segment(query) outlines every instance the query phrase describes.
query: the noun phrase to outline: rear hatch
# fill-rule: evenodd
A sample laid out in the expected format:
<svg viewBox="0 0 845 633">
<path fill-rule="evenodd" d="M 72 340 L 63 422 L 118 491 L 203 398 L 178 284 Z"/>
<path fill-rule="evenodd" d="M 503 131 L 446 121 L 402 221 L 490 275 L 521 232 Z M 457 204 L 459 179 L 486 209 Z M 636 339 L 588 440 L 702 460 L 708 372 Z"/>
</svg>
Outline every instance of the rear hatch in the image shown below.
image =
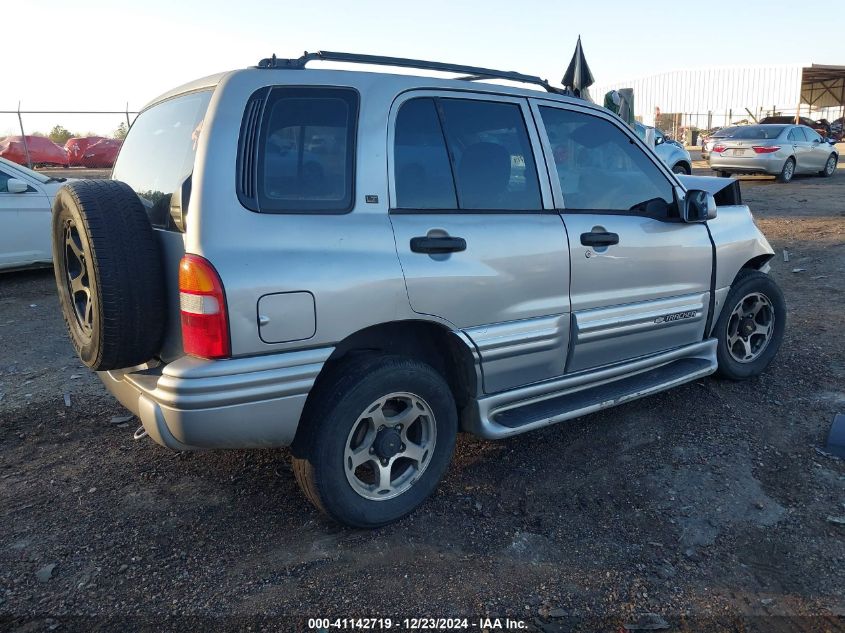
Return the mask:
<svg viewBox="0 0 845 633">
<path fill-rule="evenodd" d="M 171 203 L 175 202 L 174 193 L 181 198 L 181 209 L 187 209 L 190 192 L 190 181 L 203 121 L 212 93 L 211 89 L 177 96 L 155 104 L 142 111 L 133 123 L 114 166 L 112 178 L 127 183 L 141 199 L 156 233 L 165 274 L 168 319 L 159 356 L 166 363 L 183 355 L 180 319 L 178 277 L 180 261 L 185 252 L 183 227 L 178 217 L 171 216 Z"/>
</svg>

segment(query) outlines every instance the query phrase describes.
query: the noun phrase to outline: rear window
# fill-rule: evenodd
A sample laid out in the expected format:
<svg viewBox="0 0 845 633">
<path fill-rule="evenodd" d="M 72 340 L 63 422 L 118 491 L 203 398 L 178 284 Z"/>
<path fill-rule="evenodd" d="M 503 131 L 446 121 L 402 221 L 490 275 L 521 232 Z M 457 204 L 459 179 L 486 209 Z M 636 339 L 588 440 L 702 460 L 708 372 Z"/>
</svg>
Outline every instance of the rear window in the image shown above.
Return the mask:
<svg viewBox="0 0 845 633">
<path fill-rule="evenodd" d="M 358 93 L 350 89 L 340 88 L 273 88 L 267 99 L 258 131 L 258 142 L 252 145 L 257 153 L 257 161 L 241 161 L 247 170 L 255 163 L 254 179 L 257 198 L 256 211 L 283 213 L 342 213 L 353 209 L 353 200 L 355 136 L 358 106 Z M 249 146 L 242 146 L 242 152 L 250 152 Z"/>
<path fill-rule="evenodd" d="M 155 226 L 166 228 L 170 222 L 170 197 L 183 181 L 192 173 L 199 135 L 212 92 L 204 91 L 185 95 L 162 102 L 140 113 L 131 127 L 114 167 L 112 178 L 126 182 L 139 196 Z"/>
<path fill-rule="evenodd" d="M 728 127 L 717 131 L 711 135 L 711 138 L 721 138 L 728 137 L 732 136 L 735 131 L 739 129 L 738 127 Z"/>
<path fill-rule="evenodd" d="M 783 125 L 750 125 L 737 128 L 730 136 L 730 138 L 737 139 L 773 139 L 778 137 L 787 126 Z"/>
</svg>

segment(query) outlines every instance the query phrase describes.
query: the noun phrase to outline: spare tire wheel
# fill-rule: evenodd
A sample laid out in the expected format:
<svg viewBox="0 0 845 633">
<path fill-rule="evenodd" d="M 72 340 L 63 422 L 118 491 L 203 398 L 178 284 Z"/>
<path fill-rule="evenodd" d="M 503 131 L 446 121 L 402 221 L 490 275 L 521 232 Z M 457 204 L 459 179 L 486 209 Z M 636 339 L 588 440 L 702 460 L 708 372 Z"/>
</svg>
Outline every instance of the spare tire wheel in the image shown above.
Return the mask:
<svg viewBox="0 0 845 633">
<path fill-rule="evenodd" d="M 158 244 L 144 207 L 135 192 L 124 182 L 105 180 L 81 180 L 68 183 L 59 190 L 54 201 L 52 217 L 52 249 L 55 277 L 62 311 L 72 344 L 84 364 L 95 370 L 109 370 L 134 366 L 146 362 L 159 351 L 166 317 L 164 278 Z"/>
</svg>

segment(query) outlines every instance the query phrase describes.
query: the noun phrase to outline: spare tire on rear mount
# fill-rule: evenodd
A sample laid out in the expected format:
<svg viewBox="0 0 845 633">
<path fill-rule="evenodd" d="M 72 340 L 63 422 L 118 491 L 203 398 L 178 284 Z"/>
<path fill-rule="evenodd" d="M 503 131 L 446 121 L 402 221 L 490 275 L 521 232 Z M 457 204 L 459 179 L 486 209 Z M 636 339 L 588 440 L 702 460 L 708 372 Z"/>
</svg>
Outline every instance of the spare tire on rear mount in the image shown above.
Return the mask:
<svg viewBox="0 0 845 633">
<path fill-rule="evenodd" d="M 166 314 L 164 278 L 158 244 L 144 207 L 135 192 L 124 182 L 105 180 L 79 180 L 64 185 L 57 194 L 53 205 L 52 224 L 52 248 L 55 276 L 61 308 L 73 346 L 84 364 L 95 370 L 109 370 L 134 366 L 146 362 L 159 351 L 164 329 Z"/>
</svg>

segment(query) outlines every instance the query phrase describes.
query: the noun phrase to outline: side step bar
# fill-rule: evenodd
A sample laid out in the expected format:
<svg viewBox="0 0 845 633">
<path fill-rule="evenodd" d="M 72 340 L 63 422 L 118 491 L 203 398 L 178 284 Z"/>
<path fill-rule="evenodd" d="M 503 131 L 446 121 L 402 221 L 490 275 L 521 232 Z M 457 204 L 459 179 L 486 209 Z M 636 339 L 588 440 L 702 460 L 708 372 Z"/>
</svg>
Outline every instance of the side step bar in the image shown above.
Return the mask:
<svg viewBox="0 0 845 633">
<path fill-rule="evenodd" d="M 623 364 L 586 371 L 545 382 L 532 384 L 515 390 L 490 395 L 477 399 L 477 408 L 465 423 L 465 430 L 488 439 L 498 439 L 515 435 L 544 426 L 578 417 L 668 389 L 713 373 L 717 367 L 715 338 L 686 347 L 639 359 Z"/>
</svg>

